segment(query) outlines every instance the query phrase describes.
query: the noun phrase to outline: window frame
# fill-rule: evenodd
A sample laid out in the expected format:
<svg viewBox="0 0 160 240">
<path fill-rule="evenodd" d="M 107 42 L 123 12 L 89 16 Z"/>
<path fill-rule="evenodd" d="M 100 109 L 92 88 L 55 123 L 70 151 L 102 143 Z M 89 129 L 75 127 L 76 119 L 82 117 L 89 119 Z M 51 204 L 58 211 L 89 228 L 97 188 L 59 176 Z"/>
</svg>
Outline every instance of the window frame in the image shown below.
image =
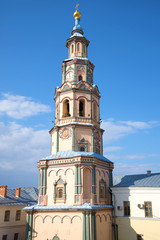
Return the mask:
<svg viewBox="0 0 160 240">
<path fill-rule="evenodd" d="M 2 240 L 7 240 L 8 236 L 9 235 L 6 234 L 2 235 Z"/>
<path fill-rule="evenodd" d="M 125 218 L 126 217 L 130 217 L 131 216 L 131 212 L 130 201 L 123 201 L 124 213 Z"/>
<path fill-rule="evenodd" d="M 107 199 L 107 187 L 106 183 L 102 178 L 99 182 L 99 197 L 100 201 L 103 201 Z M 101 189 L 102 190 L 103 187 L 103 193 L 102 193 Z"/>
<path fill-rule="evenodd" d="M 76 47 L 77 52 L 79 53 L 81 50 L 80 51 L 81 47 L 81 43 L 79 42 L 77 42 Z"/>
<path fill-rule="evenodd" d="M 63 199 L 64 187 L 65 186 L 57 186 L 56 191 L 57 200 L 58 199 Z M 60 192 L 61 189 L 61 194 Z"/>
<path fill-rule="evenodd" d="M 150 218 L 153 217 L 152 207 L 152 202 L 150 201 L 146 201 L 144 202 L 145 210 L 145 217 L 148 217 Z M 147 204 L 150 203 L 151 205 L 151 206 L 148 205 L 147 207 L 146 204 Z M 147 215 L 147 209 L 148 211 L 148 216 Z"/>
<path fill-rule="evenodd" d="M 10 220 L 10 210 L 5 210 L 4 218 L 4 222 L 9 222 Z"/>
<path fill-rule="evenodd" d="M 14 233 L 14 240 L 18 240 L 19 234 L 20 233 Z"/>
<path fill-rule="evenodd" d="M 15 219 L 16 221 L 20 221 L 21 219 L 21 210 L 16 210 L 16 215 Z"/>
</svg>

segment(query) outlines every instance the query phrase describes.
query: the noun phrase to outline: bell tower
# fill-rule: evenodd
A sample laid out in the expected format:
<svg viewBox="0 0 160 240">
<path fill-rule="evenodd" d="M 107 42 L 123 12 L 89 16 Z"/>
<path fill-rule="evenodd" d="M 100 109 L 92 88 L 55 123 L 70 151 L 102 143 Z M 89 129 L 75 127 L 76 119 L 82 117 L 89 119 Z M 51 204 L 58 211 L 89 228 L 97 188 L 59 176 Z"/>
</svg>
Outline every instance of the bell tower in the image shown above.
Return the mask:
<svg viewBox="0 0 160 240">
<path fill-rule="evenodd" d="M 83 30 L 80 24 L 80 20 L 81 14 L 77 9 L 74 15 L 75 21 L 75 25 L 72 31 L 72 36 L 67 40 L 66 45 L 68 49 L 68 59 L 64 60 L 62 64 L 62 83 L 61 87 L 57 87 L 55 91 L 55 101 L 56 105 L 55 122 L 55 126 L 51 129 L 50 133 L 52 138 L 52 143 L 51 154 L 61 151 L 67 151 L 94 152 L 103 155 L 102 142 L 103 131 L 100 127 L 99 106 L 100 93 L 97 86 L 93 85 L 93 74 L 94 66 L 88 59 L 87 53 L 89 42 L 83 35 Z"/>
<path fill-rule="evenodd" d="M 83 29 L 80 24 L 81 14 L 77 9 L 74 14 L 75 25 L 72 30 L 71 37 L 67 40 L 66 45 L 68 49 L 68 58 L 63 61 L 62 66 L 62 85 L 56 88 L 54 97 L 56 110 L 55 113 L 55 124 L 50 131 L 51 139 L 51 155 L 38 161 L 39 177 L 39 192 L 38 205 L 25 208 L 27 212 L 27 223 L 26 240 L 32 239 L 39 240 L 43 239 L 54 240 L 112 240 L 112 208 L 110 186 L 112 186 L 112 177 L 113 163 L 103 156 L 103 146 L 102 141 L 103 135 L 103 131 L 100 127 L 99 106 L 100 93 L 97 86 L 93 84 L 93 75 L 94 65 L 88 60 L 88 51 L 89 41 L 84 37 Z"/>
</svg>

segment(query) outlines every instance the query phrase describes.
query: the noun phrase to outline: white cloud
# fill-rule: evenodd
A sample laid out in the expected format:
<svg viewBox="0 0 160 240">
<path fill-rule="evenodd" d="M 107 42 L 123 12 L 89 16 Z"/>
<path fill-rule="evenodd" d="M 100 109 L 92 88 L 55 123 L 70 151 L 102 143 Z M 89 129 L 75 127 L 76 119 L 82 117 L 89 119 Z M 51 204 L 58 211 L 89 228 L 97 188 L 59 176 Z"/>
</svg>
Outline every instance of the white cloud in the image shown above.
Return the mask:
<svg viewBox="0 0 160 240">
<path fill-rule="evenodd" d="M 121 157 L 115 154 L 111 154 L 113 153 L 109 154 L 105 154 L 103 155 L 111 161 L 115 161 L 121 159 Z"/>
<path fill-rule="evenodd" d="M 127 155 L 123 158 L 128 159 L 132 159 L 130 160 L 135 159 L 143 159 L 147 157 L 145 154 L 135 154 L 131 155 Z"/>
<path fill-rule="evenodd" d="M 103 150 L 103 152 L 107 153 L 105 154 L 112 152 L 118 151 L 124 149 L 120 146 L 108 146 L 110 147 L 105 147 Z"/>
<path fill-rule="evenodd" d="M 46 113 L 50 112 L 51 110 L 49 106 L 35 102 L 31 98 L 23 96 L 7 94 L 3 94 L 3 98 L 4 99 L 0 100 L 0 115 L 6 115 L 15 119 L 24 119 L 22 118 L 33 116 L 43 112 Z"/>
<path fill-rule="evenodd" d="M 144 129 L 149 128 L 153 125 L 150 123 L 142 122 L 138 121 L 132 122 L 134 121 L 120 121 L 120 123 L 127 125 L 125 126 L 130 126 L 136 129 Z"/>
<path fill-rule="evenodd" d="M 130 134 L 136 133 L 138 131 L 151 128 L 157 126 L 158 124 L 158 122 L 154 121 L 147 122 L 133 121 L 117 121 L 111 118 L 106 121 L 102 121 L 102 128 L 105 130 L 104 135 L 104 144 L 107 144 L 116 141 L 121 138 Z"/>
<path fill-rule="evenodd" d="M 22 169 L 27 171 L 31 171 L 37 168 L 37 162 L 43 157 L 50 155 L 50 137 L 48 131 L 49 130 L 35 130 L 32 128 L 24 127 L 14 122 L 10 122 L 10 123 L 6 125 L 2 122 L 0 122 L 0 137 L 1 141 L 0 148 L 0 161 L 1 163 L 0 168 L 2 168 L 8 170 L 13 169 L 18 170 Z"/>
<path fill-rule="evenodd" d="M 155 167 L 154 169 L 152 165 L 153 164 L 136 164 L 138 165 L 127 163 L 115 163 L 114 170 L 114 172 L 113 170 L 114 175 L 120 175 L 118 176 L 133 174 L 145 174 L 147 171 L 148 170 L 156 171 Z"/>
<path fill-rule="evenodd" d="M 127 155 L 123 156 L 123 159 L 126 159 L 129 160 L 127 159 L 132 160 L 137 160 L 151 158 L 155 158 L 160 156 L 160 154 L 155 153 L 145 154 L 141 153 L 143 154 L 141 154 L 137 153 L 139 154 Z"/>
</svg>

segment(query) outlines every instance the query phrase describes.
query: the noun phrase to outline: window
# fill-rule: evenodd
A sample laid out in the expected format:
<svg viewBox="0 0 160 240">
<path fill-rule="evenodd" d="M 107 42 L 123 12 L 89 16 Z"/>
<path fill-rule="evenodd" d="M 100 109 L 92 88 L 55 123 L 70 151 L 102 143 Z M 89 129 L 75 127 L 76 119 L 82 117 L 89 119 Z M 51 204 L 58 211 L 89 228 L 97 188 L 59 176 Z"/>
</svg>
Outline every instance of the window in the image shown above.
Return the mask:
<svg viewBox="0 0 160 240">
<path fill-rule="evenodd" d="M 16 213 L 16 219 L 14 220 L 19 221 L 20 220 L 21 214 L 21 210 L 17 210 Z"/>
<path fill-rule="evenodd" d="M 8 210 L 5 211 L 4 221 L 7 221 L 5 222 L 9 221 L 10 217 L 10 211 Z"/>
<path fill-rule="evenodd" d="M 65 204 L 66 198 L 66 184 L 67 184 L 65 180 L 64 182 L 61 178 L 61 176 L 60 176 L 58 181 L 54 183 L 53 195 L 53 199 L 56 204 L 56 200 L 58 202 L 64 202 Z"/>
<path fill-rule="evenodd" d="M 69 110 L 70 112 L 69 101 L 70 100 L 65 100 L 63 103 L 63 117 L 69 117 L 70 115 Z"/>
<path fill-rule="evenodd" d="M 79 116 L 84 117 L 85 115 L 85 100 L 83 99 L 79 101 Z"/>
<path fill-rule="evenodd" d="M 71 48 L 71 53 L 75 52 L 74 51 L 74 45 L 72 43 Z"/>
<path fill-rule="evenodd" d="M 130 202 L 128 201 L 124 201 L 124 216 L 130 216 Z"/>
<path fill-rule="evenodd" d="M 100 199 L 104 199 L 108 196 L 106 196 L 107 193 L 106 188 L 106 184 L 104 180 L 102 178 L 99 183 L 99 197 Z"/>
<path fill-rule="evenodd" d="M 81 149 L 79 150 L 84 152 L 85 151 L 85 147 L 83 146 L 82 146 L 79 148 Z"/>
<path fill-rule="evenodd" d="M 14 235 L 14 240 L 18 240 L 18 235 L 20 234 L 16 233 Z"/>
<path fill-rule="evenodd" d="M 142 240 L 142 236 L 139 234 L 137 234 L 137 240 Z"/>
<path fill-rule="evenodd" d="M 2 240 L 7 240 L 7 235 L 3 235 L 2 238 Z"/>
<path fill-rule="evenodd" d="M 88 140 L 87 142 L 84 138 L 78 141 L 78 151 L 87 152 L 88 150 Z"/>
<path fill-rule="evenodd" d="M 152 217 L 152 202 L 146 202 L 144 203 L 145 205 L 145 217 Z"/>
<path fill-rule="evenodd" d="M 63 188 L 59 188 L 58 186 L 57 191 L 57 198 L 63 198 Z"/>
<path fill-rule="evenodd" d="M 80 43 L 77 43 L 77 52 L 81 51 L 80 50 Z"/>
<path fill-rule="evenodd" d="M 95 102 L 94 101 L 93 108 L 93 119 L 96 120 L 98 119 L 96 119 L 97 117 L 97 107 Z"/>
<path fill-rule="evenodd" d="M 85 55 L 86 51 L 86 47 L 87 46 L 83 45 L 83 52 Z"/>
<path fill-rule="evenodd" d="M 81 75 L 78 77 L 78 81 L 82 81 L 83 79 Z"/>
<path fill-rule="evenodd" d="M 100 186 L 100 198 L 105 198 L 105 186 L 106 185 L 102 184 Z"/>
</svg>

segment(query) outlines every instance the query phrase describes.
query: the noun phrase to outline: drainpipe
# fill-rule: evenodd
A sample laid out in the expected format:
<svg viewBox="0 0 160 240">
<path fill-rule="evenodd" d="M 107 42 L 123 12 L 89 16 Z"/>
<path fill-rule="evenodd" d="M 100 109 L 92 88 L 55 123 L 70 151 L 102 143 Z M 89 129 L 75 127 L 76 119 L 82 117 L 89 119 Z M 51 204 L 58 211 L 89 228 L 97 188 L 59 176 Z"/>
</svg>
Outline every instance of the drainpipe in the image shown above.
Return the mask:
<svg viewBox="0 0 160 240">
<path fill-rule="evenodd" d="M 111 197 L 114 197 L 112 199 L 112 203 L 114 207 L 113 210 L 113 217 L 114 221 L 113 219 L 114 233 L 114 240 L 118 240 L 118 229 L 116 224 L 115 211 L 115 194 L 113 194 L 111 189 L 109 187 L 110 194 L 111 192 Z"/>
</svg>

